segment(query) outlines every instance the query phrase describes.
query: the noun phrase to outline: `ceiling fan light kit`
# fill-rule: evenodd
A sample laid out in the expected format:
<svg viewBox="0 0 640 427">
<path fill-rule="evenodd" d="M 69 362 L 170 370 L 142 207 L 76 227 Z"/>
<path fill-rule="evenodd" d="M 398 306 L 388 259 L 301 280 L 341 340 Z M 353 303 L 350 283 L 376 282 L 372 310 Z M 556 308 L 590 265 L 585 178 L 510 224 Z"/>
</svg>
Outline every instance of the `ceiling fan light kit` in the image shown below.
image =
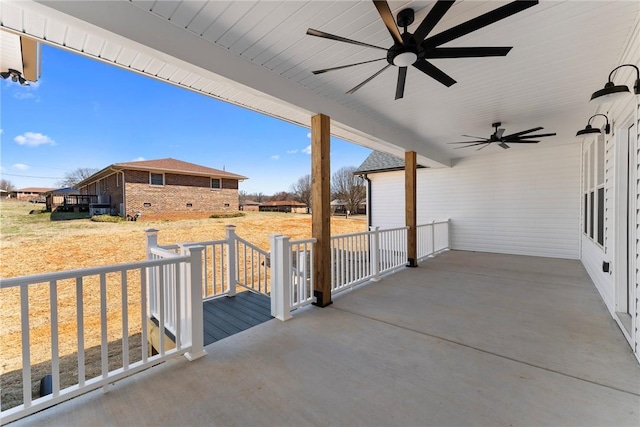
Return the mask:
<svg viewBox="0 0 640 427">
<path fill-rule="evenodd" d="M 442 45 L 513 15 L 537 4 L 539 1 L 514 1 L 470 20 L 457 25 L 433 36 L 428 36 L 455 2 L 453 1 L 440 0 L 435 3 L 413 34 L 409 33 L 408 28 L 414 21 L 415 14 L 413 9 L 409 8 L 401 10 L 394 19 L 387 1 L 372 0 L 394 43 L 389 49 L 365 43 L 309 28 L 307 34 L 313 36 L 386 51 L 388 64 L 346 93 L 351 95 L 391 66 L 398 67 L 398 76 L 395 100 L 403 98 L 408 66 L 412 66 L 435 80 L 448 87 L 456 83 L 454 79 L 431 63 L 429 59 L 456 58 L 472 58 L 498 56 L 506 56 L 512 47 L 440 47 Z M 386 59 L 380 58 L 373 60 L 339 66 L 327 69 L 312 71 L 315 75 Z M 400 33 L 399 27 L 404 30 Z"/>
<path fill-rule="evenodd" d="M 631 93 L 627 85 L 615 85 L 612 80 L 613 74 L 619 69 L 623 67 L 633 67 L 636 71 L 636 78 L 634 86 L 634 95 L 640 95 L 640 69 L 636 66 L 632 64 L 623 64 L 613 69 L 609 75 L 608 81 L 603 88 L 593 93 L 590 100 L 591 102 L 602 103 L 612 102 L 625 97 L 631 94 Z"/>
</svg>

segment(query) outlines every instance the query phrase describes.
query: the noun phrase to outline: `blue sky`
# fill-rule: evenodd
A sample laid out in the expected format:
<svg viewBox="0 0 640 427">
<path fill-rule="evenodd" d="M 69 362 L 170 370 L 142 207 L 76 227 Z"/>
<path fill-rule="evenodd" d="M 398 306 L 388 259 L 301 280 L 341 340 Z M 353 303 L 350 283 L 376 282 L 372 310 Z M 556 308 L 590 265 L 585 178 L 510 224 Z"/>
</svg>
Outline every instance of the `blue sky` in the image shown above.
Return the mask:
<svg viewBox="0 0 640 427">
<path fill-rule="evenodd" d="M 144 159 L 149 160 L 169 157 L 240 174 L 250 178 L 239 185 L 241 190 L 269 194 L 287 190 L 299 177 L 310 173 L 309 130 L 121 69 L 116 67 L 48 46 L 42 46 L 42 78 L 30 87 L 22 87 L 10 81 L 1 82 L 0 126 L 1 130 L 0 170 L 2 178 L 10 180 L 17 188 L 32 187 L 55 187 L 58 180 L 77 168 L 101 169 L 113 163 Z M 331 170 L 336 170 L 344 166 L 359 166 L 369 153 L 369 149 L 337 139 L 331 138 Z"/>
</svg>

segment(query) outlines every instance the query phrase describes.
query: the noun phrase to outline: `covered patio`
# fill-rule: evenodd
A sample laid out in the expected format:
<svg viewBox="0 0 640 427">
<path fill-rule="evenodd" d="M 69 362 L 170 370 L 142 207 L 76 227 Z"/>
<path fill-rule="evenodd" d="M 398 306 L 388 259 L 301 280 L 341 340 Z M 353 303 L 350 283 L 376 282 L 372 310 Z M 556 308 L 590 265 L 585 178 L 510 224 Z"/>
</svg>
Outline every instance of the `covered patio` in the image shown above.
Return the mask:
<svg viewBox="0 0 640 427">
<path fill-rule="evenodd" d="M 95 391 L 19 421 L 15 425 L 473 425 L 640 425 L 640 367 L 580 261 L 474 252 L 451 251 L 336 298 L 332 305 L 323 309 L 311 306 L 300 311 L 288 322 L 270 321 L 206 347 L 208 356 L 191 363 L 181 357 L 116 383 L 107 394 Z"/>
</svg>

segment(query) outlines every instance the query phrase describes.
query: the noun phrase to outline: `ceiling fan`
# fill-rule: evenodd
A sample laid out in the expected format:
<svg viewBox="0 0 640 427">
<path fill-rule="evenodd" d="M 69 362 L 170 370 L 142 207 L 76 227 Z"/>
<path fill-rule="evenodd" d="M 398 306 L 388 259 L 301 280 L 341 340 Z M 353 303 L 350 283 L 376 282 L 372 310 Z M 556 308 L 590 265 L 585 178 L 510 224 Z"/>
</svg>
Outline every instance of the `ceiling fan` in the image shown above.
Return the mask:
<svg viewBox="0 0 640 427">
<path fill-rule="evenodd" d="M 382 20 L 390 33 L 394 43 L 389 49 L 350 39 L 309 28 L 306 33 L 309 35 L 386 51 L 386 57 L 314 71 L 314 75 L 387 59 L 388 64 L 346 93 L 352 94 L 393 65 L 399 68 L 395 99 L 403 98 L 408 67 L 412 66 L 448 87 L 457 82 L 427 60 L 431 59 L 506 56 L 512 47 L 440 47 L 446 43 L 513 15 L 537 4 L 539 1 L 514 1 L 435 35 L 427 37 L 455 2 L 442 0 L 437 1 L 412 35 L 406 28 L 414 22 L 414 10 L 410 8 L 401 10 L 397 15 L 397 26 L 387 1 L 373 1 Z M 398 26 L 404 29 L 401 35 Z"/>
<path fill-rule="evenodd" d="M 500 121 L 492 124 L 495 130 L 493 134 L 489 138 L 479 137 L 468 135 L 461 135 L 470 138 L 477 138 L 473 141 L 451 142 L 447 144 L 468 144 L 461 147 L 453 147 L 456 149 L 482 145 L 478 150 L 485 148 L 492 143 L 498 143 L 498 145 L 504 149 L 507 149 L 511 147 L 506 143 L 537 143 L 541 141 L 529 139 L 532 138 L 540 138 L 544 137 L 555 136 L 557 133 L 538 134 L 532 135 L 529 133 L 538 131 L 543 129 L 543 127 L 538 127 L 523 131 L 507 135 L 504 135 L 505 128 L 500 128 L 501 124 Z"/>
</svg>

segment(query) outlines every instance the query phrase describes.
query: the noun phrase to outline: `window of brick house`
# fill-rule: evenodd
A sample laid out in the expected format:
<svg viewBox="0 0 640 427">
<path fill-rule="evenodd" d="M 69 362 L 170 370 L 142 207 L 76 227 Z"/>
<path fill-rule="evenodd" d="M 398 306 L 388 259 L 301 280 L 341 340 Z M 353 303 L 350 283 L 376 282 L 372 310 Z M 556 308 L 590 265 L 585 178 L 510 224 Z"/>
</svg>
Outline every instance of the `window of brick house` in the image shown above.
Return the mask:
<svg viewBox="0 0 640 427">
<path fill-rule="evenodd" d="M 211 189 L 221 189 L 221 179 L 219 178 L 211 178 Z"/>
<path fill-rule="evenodd" d="M 164 174 L 160 173 L 150 173 L 150 185 L 164 186 Z"/>
</svg>

